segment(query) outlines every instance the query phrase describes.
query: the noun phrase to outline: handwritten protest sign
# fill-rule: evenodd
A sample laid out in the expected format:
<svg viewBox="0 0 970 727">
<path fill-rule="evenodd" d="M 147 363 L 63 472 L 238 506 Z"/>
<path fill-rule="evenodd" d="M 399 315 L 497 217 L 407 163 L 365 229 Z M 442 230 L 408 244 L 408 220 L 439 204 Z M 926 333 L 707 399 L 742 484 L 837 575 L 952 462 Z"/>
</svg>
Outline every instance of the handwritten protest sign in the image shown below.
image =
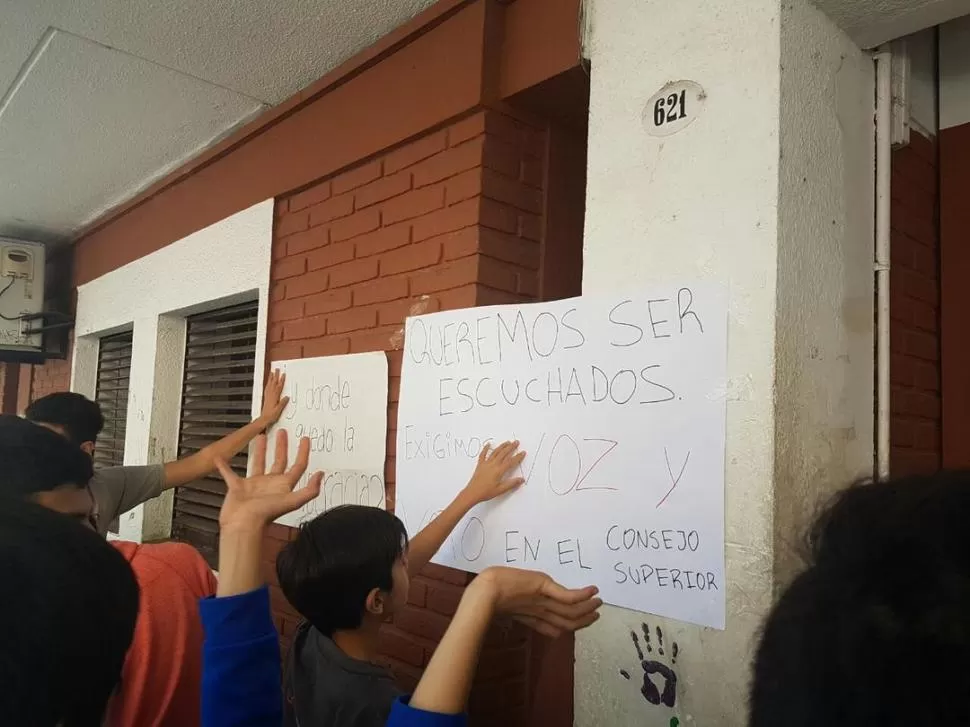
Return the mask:
<svg viewBox="0 0 970 727">
<path fill-rule="evenodd" d="M 385 507 L 384 467 L 386 450 L 388 372 L 386 354 L 379 352 L 284 361 L 271 364 L 287 374 L 284 394 L 291 399 L 277 426 L 285 428 L 289 435 L 289 455 L 292 463 L 300 437 L 309 437 L 311 442 L 309 466 L 298 487 L 305 486 L 310 473 L 321 470 L 326 474 L 320 495 L 300 509 L 277 520 L 281 524 L 295 526 L 335 506 L 343 504 L 361 504 Z"/>
<path fill-rule="evenodd" d="M 458 526 L 435 558 L 437 563 L 475 572 L 494 564 L 543 570 L 569 586 L 595 584 L 609 603 L 718 628 L 724 628 L 724 465 L 727 297 L 718 286 L 656 287 L 628 297 L 580 298 L 549 303 L 478 308 L 419 316 L 407 320 L 397 439 L 397 512 L 413 536 L 448 504 L 469 479 L 482 443 L 518 439 L 528 455 L 520 470 L 527 482 L 516 492 L 475 508 Z"/>
</svg>

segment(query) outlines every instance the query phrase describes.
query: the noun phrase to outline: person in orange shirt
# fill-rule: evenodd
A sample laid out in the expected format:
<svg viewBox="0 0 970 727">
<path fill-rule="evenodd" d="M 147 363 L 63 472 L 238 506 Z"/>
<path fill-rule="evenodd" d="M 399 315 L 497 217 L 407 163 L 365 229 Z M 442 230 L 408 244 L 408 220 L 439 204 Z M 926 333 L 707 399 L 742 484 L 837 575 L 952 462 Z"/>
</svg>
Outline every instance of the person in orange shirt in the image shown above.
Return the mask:
<svg viewBox="0 0 970 727">
<path fill-rule="evenodd" d="M 106 727 L 192 727 L 200 723 L 202 648 L 204 637 L 198 610 L 198 600 L 216 595 L 217 581 L 203 558 L 193 547 L 180 543 L 139 544 L 113 540 L 112 545 L 126 558 L 134 573 L 141 592 L 140 605 L 131 647 L 127 655 L 119 688 L 109 705 Z"/>
<path fill-rule="evenodd" d="M 202 630 L 197 601 L 216 594 L 216 579 L 200 554 L 190 546 L 178 543 L 144 544 L 116 541 L 112 545 L 123 555 L 132 569 L 140 591 L 139 608 L 132 643 L 126 657 L 119 684 L 109 704 L 106 727 L 199 727 L 201 716 Z M 91 497 L 87 486 L 93 474 L 91 458 L 62 435 L 14 415 L 1 415 L 0 420 L 0 494 L 28 500 L 57 511 L 48 501 L 54 492 L 62 498 L 67 490 L 76 501 Z M 80 507 L 73 517 L 84 526 L 95 529 L 87 507 Z"/>
</svg>

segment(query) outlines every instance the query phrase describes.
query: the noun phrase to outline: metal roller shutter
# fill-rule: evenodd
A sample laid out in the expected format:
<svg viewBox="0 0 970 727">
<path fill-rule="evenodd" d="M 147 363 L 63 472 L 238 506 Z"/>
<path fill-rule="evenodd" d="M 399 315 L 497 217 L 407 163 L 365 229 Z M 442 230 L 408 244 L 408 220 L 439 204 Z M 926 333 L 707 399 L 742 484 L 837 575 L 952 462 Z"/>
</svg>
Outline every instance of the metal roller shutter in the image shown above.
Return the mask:
<svg viewBox="0 0 970 727">
<path fill-rule="evenodd" d="M 251 421 L 253 393 L 257 319 L 257 302 L 248 303 L 190 317 L 187 321 L 186 344 L 178 452 L 179 458 L 187 457 Z M 217 473 L 176 490 L 173 519 L 172 538 L 195 545 L 212 566 L 216 565 L 218 549 L 218 518 L 226 487 Z M 234 470 L 245 476 L 248 456 L 244 450 L 230 462 Z"/>
<path fill-rule="evenodd" d="M 96 400 L 100 407 L 105 424 L 97 440 L 93 459 L 95 468 L 119 466 L 124 464 L 125 441 L 132 347 L 132 331 L 101 338 L 99 346 L 96 391 Z M 108 525 L 111 532 L 118 533 L 118 520 Z"/>
</svg>

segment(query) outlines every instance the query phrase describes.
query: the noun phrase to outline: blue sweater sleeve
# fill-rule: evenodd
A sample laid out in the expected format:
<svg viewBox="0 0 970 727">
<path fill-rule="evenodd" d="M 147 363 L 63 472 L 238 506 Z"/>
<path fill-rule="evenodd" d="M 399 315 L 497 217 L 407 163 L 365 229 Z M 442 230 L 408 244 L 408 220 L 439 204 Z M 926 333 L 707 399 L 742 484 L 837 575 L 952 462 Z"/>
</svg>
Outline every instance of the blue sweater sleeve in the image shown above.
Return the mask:
<svg viewBox="0 0 970 727">
<path fill-rule="evenodd" d="M 409 704 L 409 697 L 402 697 L 394 702 L 386 727 L 465 727 L 467 723 L 467 718 L 465 714 L 451 715 L 429 712 L 413 708 Z"/>
<path fill-rule="evenodd" d="M 203 599 L 200 603 L 201 618 L 205 632 L 203 652 L 202 708 L 202 727 L 280 727 L 282 719 L 281 671 L 278 637 L 271 615 L 268 589 L 263 587 L 257 590 L 231 597 Z"/>
</svg>

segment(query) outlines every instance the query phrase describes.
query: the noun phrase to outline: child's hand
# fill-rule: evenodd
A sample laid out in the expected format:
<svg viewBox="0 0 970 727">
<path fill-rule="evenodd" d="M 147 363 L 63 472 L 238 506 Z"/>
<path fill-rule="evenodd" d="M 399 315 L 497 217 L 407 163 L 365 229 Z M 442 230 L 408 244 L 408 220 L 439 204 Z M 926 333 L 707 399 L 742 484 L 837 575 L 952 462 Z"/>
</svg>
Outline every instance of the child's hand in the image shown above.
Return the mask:
<svg viewBox="0 0 970 727">
<path fill-rule="evenodd" d="M 495 611 L 513 616 L 517 620 L 547 636 L 556 637 L 565 632 L 574 631 L 587 627 L 599 618 L 598 610 L 603 601 L 595 597 L 598 589 L 592 586 L 580 589 L 567 589 L 542 572 L 503 567 L 492 567 L 483 571 L 473 582 L 468 591 L 476 588 L 492 601 Z"/>
<path fill-rule="evenodd" d="M 260 416 L 260 420 L 267 428 L 278 421 L 289 402 L 289 397 L 282 397 L 286 377 L 284 373 L 275 368 L 268 377 L 264 390 L 262 408 Z"/>
<path fill-rule="evenodd" d="M 520 477 L 509 477 L 510 473 L 519 466 L 526 456 L 525 452 L 518 452 L 519 441 L 503 443 L 493 450 L 488 443 L 484 446 L 479 456 L 476 468 L 463 493 L 470 501 L 470 507 L 486 501 L 513 490 L 525 481 Z"/>
<path fill-rule="evenodd" d="M 310 477 L 306 487 L 295 491 L 294 488 L 308 467 L 310 440 L 305 438 L 300 440 L 296 461 L 287 471 L 287 433 L 283 429 L 277 433 L 275 445 L 275 460 L 270 470 L 266 474 L 266 435 L 260 435 L 254 442 L 252 474 L 245 479 L 234 473 L 223 459 L 217 460 L 216 465 L 227 486 L 227 492 L 220 514 L 220 527 L 225 528 L 236 526 L 261 528 L 280 516 L 298 508 L 318 495 L 323 475 L 319 471 Z"/>
</svg>

